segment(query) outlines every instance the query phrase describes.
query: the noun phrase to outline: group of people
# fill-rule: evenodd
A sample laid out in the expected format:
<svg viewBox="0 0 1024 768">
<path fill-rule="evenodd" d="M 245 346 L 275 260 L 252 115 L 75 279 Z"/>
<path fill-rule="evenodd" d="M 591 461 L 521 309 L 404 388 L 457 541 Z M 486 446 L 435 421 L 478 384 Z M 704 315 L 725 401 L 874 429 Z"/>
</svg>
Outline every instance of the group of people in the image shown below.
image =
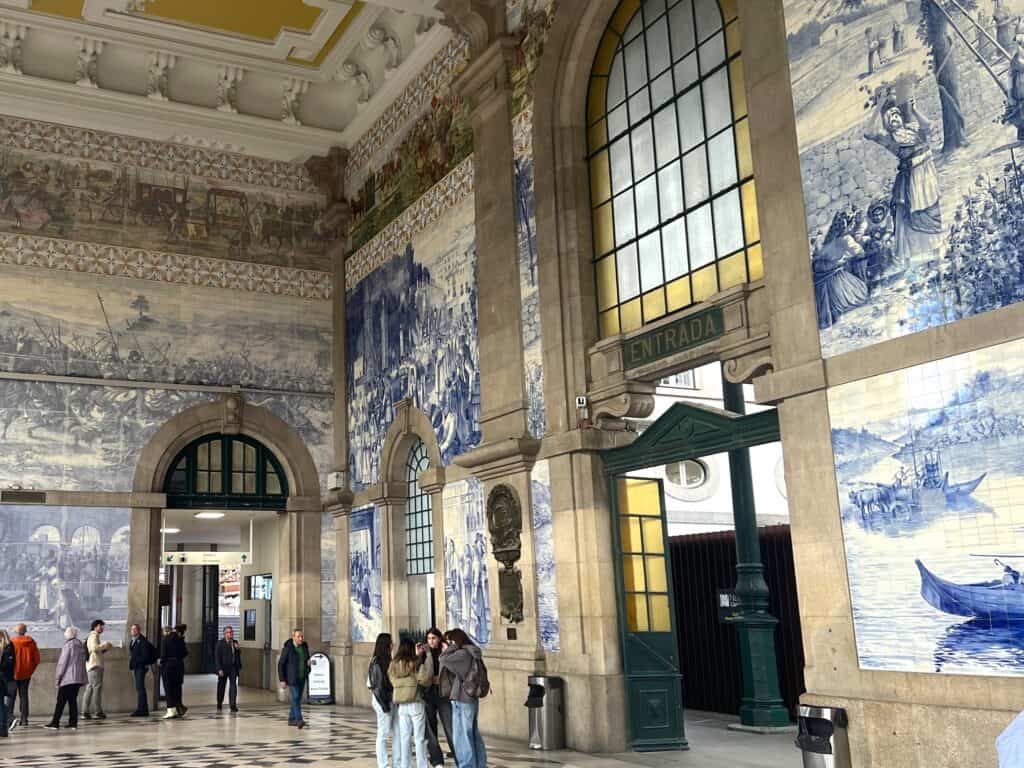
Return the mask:
<svg viewBox="0 0 1024 768">
<path fill-rule="evenodd" d="M 890 57 L 902 53 L 906 46 L 906 36 L 902 25 L 898 20 L 893 23 L 891 33 L 887 35 L 885 30 L 876 33 L 869 27 L 865 30 L 868 58 L 867 73 L 871 74 L 889 62 Z"/>
<path fill-rule="evenodd" d="M 449 748 L 447 757 L 454 757 L 457 768 L 487 768 L 487 752 L 478 727 L 479 701 L 489 694 L 490 687 L 480 648 L 460 628 L 444 633 L 433 627 L 427 632 L 426 643 L 416 643 L 410 639 L 403 639 L 393 655 L 393 638 L 387 633 L 378 634 L 366 681 L 377 718 L 376 758 L 379 768 L 413 768 L 412 761 L 415 753 L 415 768 L 439 767 L 444 764 L 445 754 L 440 745 L 438 723 L 443 728 Z M 391 740 L 391 764 L 388 759 L 388 740 Z"/>
</svg>

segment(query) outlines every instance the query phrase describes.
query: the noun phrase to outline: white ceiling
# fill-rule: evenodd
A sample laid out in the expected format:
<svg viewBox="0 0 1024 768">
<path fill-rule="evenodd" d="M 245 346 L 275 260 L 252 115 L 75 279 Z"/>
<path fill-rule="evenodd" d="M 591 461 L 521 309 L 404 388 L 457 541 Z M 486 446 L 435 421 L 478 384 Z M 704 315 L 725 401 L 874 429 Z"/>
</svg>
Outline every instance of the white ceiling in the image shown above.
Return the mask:
<svg viewBox="0 0 1024 768">
<path fill-rule="evenodd" d="M 215 544 L 221 547 L 239 547 L 242 542 L 242 532 L 244 528 L 247 532 L 250 519 L 257 521 L 275 519 L 279 513 L 271 510 L 215 510 L 225 512 L 224 518 L 212 520 L 194 518 L 197 509 L 179 510 L 164 510 L 164 528 L 180 528 L 181 534 L 165 534 L 165 551 L 175 549 L 178 544 L 197 545 Z"/>
</svg>

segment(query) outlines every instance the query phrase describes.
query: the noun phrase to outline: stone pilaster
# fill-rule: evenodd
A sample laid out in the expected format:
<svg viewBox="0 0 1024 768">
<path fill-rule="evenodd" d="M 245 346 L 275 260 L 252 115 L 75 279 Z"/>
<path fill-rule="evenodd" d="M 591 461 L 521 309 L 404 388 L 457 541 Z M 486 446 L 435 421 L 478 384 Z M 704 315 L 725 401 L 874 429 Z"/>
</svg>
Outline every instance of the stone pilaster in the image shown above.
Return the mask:
<svg viewBox="0 0 1024 768">
<path fill-rule="evenodd" d="M 407 627 L 410 621 L 408 587 L 406 572 L 405 527 L 405 508 L 407 489 L 404 483 L 381 482 L 367 490 L 367 495 L 381 517 L 381 580 L 383 631 L 391 633 L 396 639 L 400 629 Z"/>
<path fill-rule="evenodd" d="M 351 601 L 349 597 L 350 584 L 349 539 L 349 516 L 352 510 L 353 494 L 348 490 L 329 495 L 324 507 L 332 516 L 334 526 L 335 548 L 335 583 L 337 607 L 336 624 L 330 652 L 333 664 L 336 704 L 352 706 L 352 690 L 354 685 L 351 631 Z"/>
<path fill-rule="evenodd" d="M 161 528 L 162 508 L 132 508 L 130 535 L 128 605 L 127 624 L 138 623 L 148 638 L 159 638 L 159 570 L 161 555 Z"/>
</svg>

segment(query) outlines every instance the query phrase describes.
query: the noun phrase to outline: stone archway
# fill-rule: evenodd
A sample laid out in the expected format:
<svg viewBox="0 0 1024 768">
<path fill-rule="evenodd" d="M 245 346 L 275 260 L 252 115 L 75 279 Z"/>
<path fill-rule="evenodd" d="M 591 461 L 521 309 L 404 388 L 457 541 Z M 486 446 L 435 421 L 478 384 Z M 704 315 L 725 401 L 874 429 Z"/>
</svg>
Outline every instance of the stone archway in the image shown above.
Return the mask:
<svg viewBox="0 0 1024 768">
<path fill-rule="evenodd" d="M 274 627 L 274 644 L 294 627 L 303 627 L 309 645 L 320 646 L 320 558 L 321 504 L 319 474 L 309 451 L 299 434 L 288 424 L 265 408 L 246 404 L 241 395 L 233 394 L 182 411 L 163 425 L 140 452 L 133 481 L 130 570 L 132 575 L 128 597 L 128 622 L 141 624 L 154 638 L 158 636 L 159 605 L 158 601 L 161 515 L 163 499 L 164 481 L 173 460 L 184 447 L 198 438 L 215 433 L 246 435 L 262 443 L 276 455 L 286 476 L 290 493 L 286 511 L 278 517 L 279 550 L 275 572 Z"/>
</svg>

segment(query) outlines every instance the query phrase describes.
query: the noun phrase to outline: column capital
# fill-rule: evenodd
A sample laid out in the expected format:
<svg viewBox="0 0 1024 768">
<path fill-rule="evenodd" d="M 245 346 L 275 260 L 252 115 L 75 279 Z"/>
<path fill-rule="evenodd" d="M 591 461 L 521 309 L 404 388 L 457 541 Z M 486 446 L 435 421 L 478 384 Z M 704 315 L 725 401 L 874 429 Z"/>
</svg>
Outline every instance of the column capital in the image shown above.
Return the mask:
<svg viewBox="0 0 1024 768">
<path fill-rule="evenodd" d="M 380 482 L 366 489 L 366 495 L 370 502 L 376 506 L 385 506 L 403 503 L 409 494 L 405 483 Z"/>
<path fill-rule="evenodd" d="M 507 13 L 504 0 L 440 0 L 436 8 L 443 14 L 441 23 L 466 39 L 469 46 L 471 58 L 474 59 L 486 49 L 494 39 L 506 33 L 507 25 Z"/>
<path fill-rule="evenodd" d="M 529 472 L 533 465 L 541 445 L 540 441 L 531 437 L 513 437 L 482 444 L 474 449 L 455 458 L 455 463 L 472 471 L 475 476 L 485 481 L 523 472 Z"/>
<path fill-rule="evenodd" d="M 331 513 L 334 518 L 348 515 L 351 511 L 354 499 L 354 494 L 350 489 L 346 488 L 329 492 L 323 496 L 323 505 L 324 511 Z"/>
<path fill-rule="evenodd" d="M 515 61 L 516 51 L 516 41 L 512 36 L 504 35 L 497 39 L 473 58 L 468 66 L 453 83 L 453 88 L 456 94 L 470 104 L 472 120 L 483 119 L 489 112 L 487 106 L 497 99 L 509 100 L 512 91 L 511 72 Z"/>
<path fill-rule="evenodd" d="M 446 483 L 446 475 L 444 466 L 431 467 L 419 474 L 418 480 L 420 488 L 426 492 L 432 494 L 442 491 Z"/>
</svg>

